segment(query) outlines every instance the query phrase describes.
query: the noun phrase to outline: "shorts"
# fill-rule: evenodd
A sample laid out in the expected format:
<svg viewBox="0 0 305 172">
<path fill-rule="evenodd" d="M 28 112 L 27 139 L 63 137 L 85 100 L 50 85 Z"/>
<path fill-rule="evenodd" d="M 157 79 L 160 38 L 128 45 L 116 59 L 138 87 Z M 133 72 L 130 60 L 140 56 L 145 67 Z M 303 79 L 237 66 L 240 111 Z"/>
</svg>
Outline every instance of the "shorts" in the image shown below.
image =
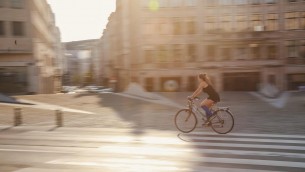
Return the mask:
<svg viewBox="0 0 305 172">
<path fill-rule="evenodd" d="M 206 99 L 209 99 L 215 102 L 215 103 L 220 102 L 220 98 L 219 95 L 212 95 L 214 96 L 210 96 Z"/>
</svg>

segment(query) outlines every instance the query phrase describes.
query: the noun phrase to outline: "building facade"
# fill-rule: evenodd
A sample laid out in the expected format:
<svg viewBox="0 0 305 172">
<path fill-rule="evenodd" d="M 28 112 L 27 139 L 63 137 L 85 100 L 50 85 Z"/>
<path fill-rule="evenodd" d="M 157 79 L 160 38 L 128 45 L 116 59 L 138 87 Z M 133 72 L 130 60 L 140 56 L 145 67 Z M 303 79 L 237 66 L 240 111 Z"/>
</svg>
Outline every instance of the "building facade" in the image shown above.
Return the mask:
<svg viewBox="0 0 305 172">
<path fill-rule="evenodd" d="M 193 91 L 197 86 L 196 76 L 200 73 L 207 73 L 218 91 L 255 91 L 262 85 L 270 84 L 275 86 L 280 90 L 296 90 L 300 86 L 305 85 L 305 1 L 301 0 L 168 0 L 117 0 L 115 15 L 110 21 L 114 26 L 108 25 L 104 34 L 108 41 L 102 44 L 108 47 L 105 51 L 114 67 L 112 73 L 118 80 L 119 89 L 123 90 L 130 82 L 137 82 L 149 91 Z"/>
<path fill-rule="evenodd" d="M 17 93 L 21 94 L 28 93 L 52 93 L 59 92 L 61 88 L 61 71 L 58 60 L 61 47 L 60 42 L 60 34 L 59 30 L 55 25 L 55 18 L 49 5 L 45 0 L 0 0 L 0 81 L 0 92 L 9 93 Z"/>
</svg>

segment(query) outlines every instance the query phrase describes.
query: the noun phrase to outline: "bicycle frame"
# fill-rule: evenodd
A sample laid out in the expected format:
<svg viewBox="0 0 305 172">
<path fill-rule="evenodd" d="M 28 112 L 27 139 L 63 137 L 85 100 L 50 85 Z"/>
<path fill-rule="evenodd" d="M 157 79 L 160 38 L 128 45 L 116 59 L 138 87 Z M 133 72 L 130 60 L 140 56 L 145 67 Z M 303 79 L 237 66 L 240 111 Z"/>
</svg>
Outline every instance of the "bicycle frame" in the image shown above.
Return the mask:
<svg viewBox="0 0 305 172">
<path fill-rule="evenodd" d="M 196 105 L 194 101 L 195 100 L 197 101 L 201 100 L 198 98 L 196 98 L 193 100 L 188 100 L 188 109 L 196 115 L 196 114 L 200 114 L 201 115 L 203 120 L 206 121 L 207 119 L 206 114 L 200 111 L 198 106 Z M 229 107 L 217 107 L 215 103 L 211 108 L 211 109 L 215 109 L 217 110 L 213 110 L 213 114 L 210 119 L 211 120 L 215 118 L 216 117 L 220 118 L 217 116 L 217 112 L 220 111 L 229 111 Z"/>
<path fill-rule="evenodd" d="M 187 105 L 190 111 L 193 112 L 195 113 L 193 114 L 200 114 L 201 115 L 203 120 L 206 121 L 206 114 L 200 111 L 198 106 L 194 103 L 194 100 L 190 100 L 188 100 L 188 105 Z M 200 99 L 195 99 L 195 100 L 199 100 Z"/>
</svg>

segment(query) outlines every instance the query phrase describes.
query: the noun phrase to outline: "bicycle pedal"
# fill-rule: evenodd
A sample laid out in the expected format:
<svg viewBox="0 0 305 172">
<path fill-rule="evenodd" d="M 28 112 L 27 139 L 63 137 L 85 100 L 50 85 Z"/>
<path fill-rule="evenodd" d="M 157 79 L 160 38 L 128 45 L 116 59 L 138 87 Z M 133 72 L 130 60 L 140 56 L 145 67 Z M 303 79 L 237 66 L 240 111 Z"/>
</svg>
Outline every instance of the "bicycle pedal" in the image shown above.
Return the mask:
<svg viewBox="0 0 305 172">
<path fill-rule="evenodd" d="M 210 127 L 211 126 L 211 122 L 205 122 L 207 123 L 203 123 L 202 126 L 205 127 Z"/>
</svg>

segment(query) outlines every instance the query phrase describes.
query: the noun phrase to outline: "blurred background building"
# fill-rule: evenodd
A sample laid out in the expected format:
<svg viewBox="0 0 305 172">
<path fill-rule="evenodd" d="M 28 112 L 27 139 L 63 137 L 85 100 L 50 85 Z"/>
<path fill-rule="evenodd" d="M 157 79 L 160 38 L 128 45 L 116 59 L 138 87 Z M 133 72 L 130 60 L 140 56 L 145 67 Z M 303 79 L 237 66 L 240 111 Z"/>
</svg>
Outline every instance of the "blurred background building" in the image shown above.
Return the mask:
<svg viewBox="0 0 305 172">
<path fill-rule="evenodd" d="M 96 80 L 97 82 L 97 79 L 94 71 L 96 71 L 98 66 L 99 65 L 95 63 L 97 59 L 93 58 L 95 53 L 97 52 L 93 51 L 93 47 L 97 44 L 98 40 L 94 39 L 90 40 L 85 40 L 68 42 L 64 43 L 65 51 L 65 57 L 64 68 L 63 85 L 70 86 L 78 86 L 93 85 L 97 85 Z"/>
<path fill-rule="evenodd" d="M 60 31 L 55 25 L 55 18 L 49 5 L 45 0 L 0 0 L 0 92 L 13 94 L 36 93 L 53 93 L 61 91 L 62 62 L 63 60 L 63 48 L 60 39 Z"/>
<path fill-rule="evenodd" d="M 222 91 L 254 91 L 263 85 L 273 85 L 280 90 L 294 90 L 305 84 L 305 0 L 300 0 L 116 0 L 116 10 L 109 18 L 109 22 L 97 46 L 102 51 L 98 53 L 103 62 L 99 72 L 104 81 L 117 80 L 119 90 L 123 90 L 130 82 L 138 82 L 149 91 L 194 91 L 197 86 L 196 75 L 202 72 L 209 74 L 217 90 Z"/>
</svg>

